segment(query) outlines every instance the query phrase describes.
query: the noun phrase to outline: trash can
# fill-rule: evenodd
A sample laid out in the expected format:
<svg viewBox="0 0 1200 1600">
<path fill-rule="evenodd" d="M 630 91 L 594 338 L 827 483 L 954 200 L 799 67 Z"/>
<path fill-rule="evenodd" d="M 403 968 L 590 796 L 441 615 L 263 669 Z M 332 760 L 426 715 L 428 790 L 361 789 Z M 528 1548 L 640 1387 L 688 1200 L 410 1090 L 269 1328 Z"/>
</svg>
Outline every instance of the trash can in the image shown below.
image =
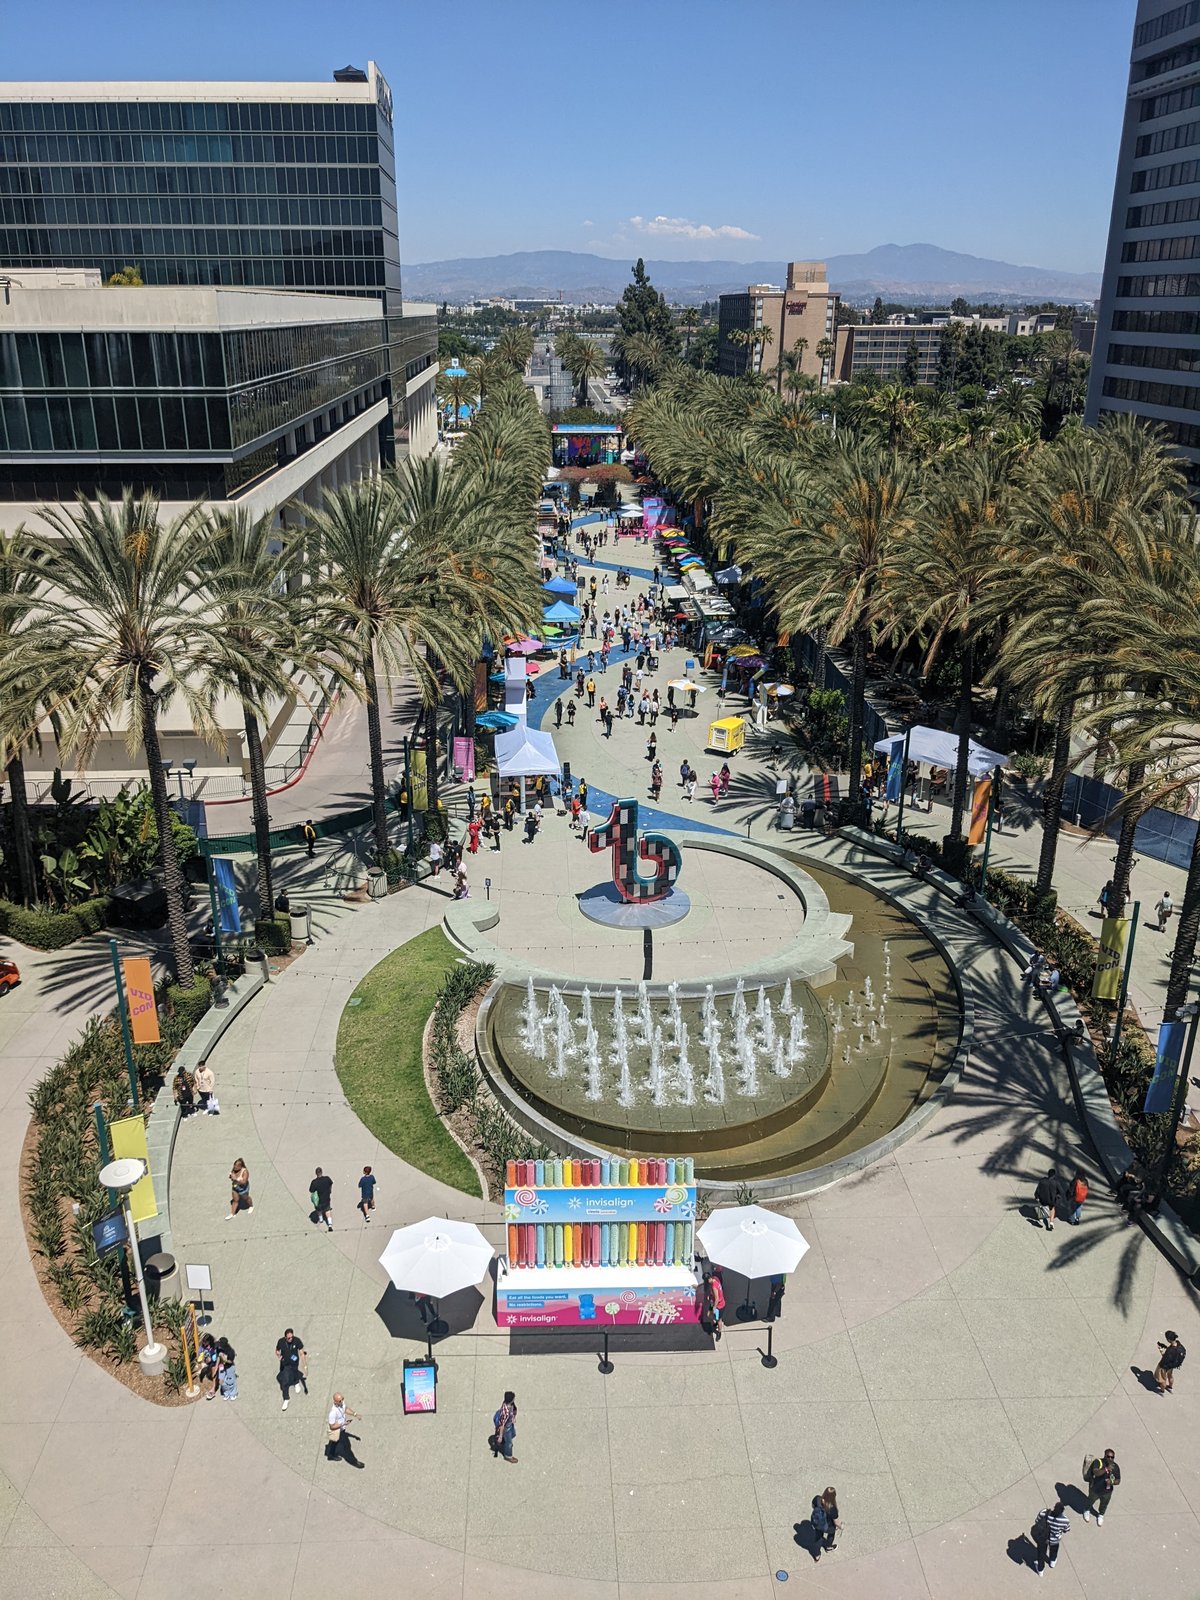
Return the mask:
<svg viewBox="0 0 1200 1600">
<path fill-rule="evenodd" d="M 790 794 L 784 797 L 779 809 L 779 830 L 784 831 L 791 831 L 795 825 L 795 802 Z"/>
<path fill-rule="evenodd" d="M 180 1301 L 182 1297 L 181 1276 L 174 1256 L 165 1252 L 148 1256 L 143 1263 L 143 1272 L 148 1299 L 155 1300 Z"/>
<path fill-rule="evenodd" d="M 265 950 L 255 947 L 247 950 L 246 955 L 246 961 L 248 969 L 254 967 L 260 974 L 265 984 L 270 982 L 269 962 Z"/>
<path fill-rule="evenodd" d="M 289 913 L 291 938 L 293 943 L 307 943 L 311 941 L 311 912 L 309 908 L 292 906 Z"/>
<path fill-rule="evenodd" d="M 367 868 L 367 880 L 369 897 L 374 900 L 386 898 L 387 890 L 387 878 L 385 868 L 375 866 Z M 293 917 L 293 938 L 298 937 L 295 930 L 295 923 Z"/>
</svg>

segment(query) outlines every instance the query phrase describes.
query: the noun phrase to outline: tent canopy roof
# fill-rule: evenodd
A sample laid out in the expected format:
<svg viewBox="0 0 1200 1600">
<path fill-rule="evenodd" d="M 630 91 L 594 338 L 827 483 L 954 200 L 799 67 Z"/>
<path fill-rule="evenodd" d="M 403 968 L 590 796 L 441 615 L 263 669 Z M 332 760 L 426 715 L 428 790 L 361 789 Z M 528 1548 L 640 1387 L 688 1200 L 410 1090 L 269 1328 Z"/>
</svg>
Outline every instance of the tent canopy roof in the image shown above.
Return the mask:
<svg viewBox="0 0 1200 1600">
<path fill-rule="evenodd" d="M 560 772 L 560 764 L 552 736 L 544 731 L 532 729 L 523 723 L 521 727 L 496 735 L 495 750 L 499 772 L 503 776 L 553 776 Z"/>
<path fill-rule="evenodd" d="M 951 769 L 956 768 L 958 756 L 958 734 L 914 724 L 908 735 L 908 758 L 923 763 Z M 984 777 L 996 767 L 1007 765 L 1007 755 L 990 750 L 971 739 L 969 743 L 968 770 L 971 777 Z M 905 735 L 897 734 L 875 743 L 875 750 L 891 756 L 903 750 Z"/>
</svg>

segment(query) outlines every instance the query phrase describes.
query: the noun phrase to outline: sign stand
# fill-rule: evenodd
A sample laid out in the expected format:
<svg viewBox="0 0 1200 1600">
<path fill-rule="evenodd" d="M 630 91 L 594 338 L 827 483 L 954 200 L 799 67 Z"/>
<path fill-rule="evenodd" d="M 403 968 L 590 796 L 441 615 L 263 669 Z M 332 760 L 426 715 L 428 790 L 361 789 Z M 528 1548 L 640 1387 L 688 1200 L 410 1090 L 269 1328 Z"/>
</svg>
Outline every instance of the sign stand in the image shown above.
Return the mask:
<svg viewBox="0 0 1200 1600">
<path fill-rule="evenodd" d="M 204 1295 L 206 1291 L 211 1297 L 212 1285 L 210 1266 L 203 1264 L 185 1264 L 184 1270 L 186 1286 L 191 1291 L 196 1291 L 197 1316 L 196 1321 L 199 1326 L 207 1326 L 212 1318 L 204 1313 Z"/>
</svg>

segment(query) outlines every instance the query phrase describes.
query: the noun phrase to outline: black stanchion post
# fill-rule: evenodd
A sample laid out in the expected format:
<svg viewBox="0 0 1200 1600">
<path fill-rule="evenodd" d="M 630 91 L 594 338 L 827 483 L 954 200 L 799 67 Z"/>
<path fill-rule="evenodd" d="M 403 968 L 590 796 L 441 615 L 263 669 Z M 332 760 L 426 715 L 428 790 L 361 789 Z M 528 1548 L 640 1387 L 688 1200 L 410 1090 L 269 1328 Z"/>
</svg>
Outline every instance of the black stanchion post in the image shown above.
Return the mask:
<svg viewBox="0 0 1200 1600">
<path fill-rule="evenodd" d="M 765 1368 L 774 1369 L 778 1364 L 777 1358 L 773 1354 L 773 1324 L 768 1324 L 768 1332 L 767 1351 L 761 1355 L 761 1363 Z"/>
<path fill-rule="evenodd" d="M 606 1328 L 603 1334 L 603 1354 L 598 1366 L 598 1370 L 603 1374 L 607 1375 L 614 1370 L 613 1365 L 609 1358 L 609 1333 Z"/>
</svg>

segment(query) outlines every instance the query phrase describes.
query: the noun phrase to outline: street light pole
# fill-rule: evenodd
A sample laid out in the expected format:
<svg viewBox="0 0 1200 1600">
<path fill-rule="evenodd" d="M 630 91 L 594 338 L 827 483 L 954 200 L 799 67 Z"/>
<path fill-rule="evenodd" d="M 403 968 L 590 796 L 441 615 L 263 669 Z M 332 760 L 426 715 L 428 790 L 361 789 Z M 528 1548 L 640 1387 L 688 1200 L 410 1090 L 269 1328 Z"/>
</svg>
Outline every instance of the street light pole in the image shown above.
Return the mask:
<svg viewBox="0 0 1200 1600">
<path fill-rule="evenodd" d="M 100 1170 L 99 1181 L 102 1187 L 115 1191 L 120 1195 L 134 1268 L 146 1342 L 138 1357 L 141 1368 L 147 1376 L 161 1375 L 165 1367 L 167 1351 L 165 1346 L 156 1342 L 146 1294 L 140 1253 L 130 1201 L 131 1190 L 146 1173 L 146 1163 L 139 1158 L 127 1157 L 111 1162 Z"/>
</svg>

